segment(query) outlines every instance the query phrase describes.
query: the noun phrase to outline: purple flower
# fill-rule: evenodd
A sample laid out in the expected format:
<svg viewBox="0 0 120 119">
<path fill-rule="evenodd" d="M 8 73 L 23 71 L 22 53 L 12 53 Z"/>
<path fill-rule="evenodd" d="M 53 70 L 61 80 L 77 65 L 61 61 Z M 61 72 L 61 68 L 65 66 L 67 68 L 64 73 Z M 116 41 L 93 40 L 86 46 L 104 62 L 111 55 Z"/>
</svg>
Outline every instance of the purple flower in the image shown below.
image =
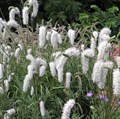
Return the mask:
<svg viewBox="0 0 120 119">
<path fill-rule="evenodd" d="M 93 94 L 92 92 L 88 92 L 86 95 L 86 97 L 90 97 L 94 95 Z"/>
<path fill-rule="evenodd" d="M 116 103 L 119 105 L 120 105 L 120 100 Z"/>
<path fill-rule="evenodd" d="M 101 99 L 105 101 L 106 102 L 110 101 L 109 100 L 106 96 L 102 95 L 99 95 L 99 99 Z"/>
</svg>

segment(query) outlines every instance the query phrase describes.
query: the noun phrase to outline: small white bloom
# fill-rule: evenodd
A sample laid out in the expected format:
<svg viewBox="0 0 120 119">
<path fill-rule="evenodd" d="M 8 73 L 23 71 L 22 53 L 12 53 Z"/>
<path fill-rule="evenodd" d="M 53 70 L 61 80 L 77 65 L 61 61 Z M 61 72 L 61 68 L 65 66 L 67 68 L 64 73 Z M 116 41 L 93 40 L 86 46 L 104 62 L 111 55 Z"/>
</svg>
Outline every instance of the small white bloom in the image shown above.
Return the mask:
<svg viewBox="0 0 120 119">
<path fill-rule="evenodd" d="M 10 116 L 14 114 L 16 112 L 14 108 L 7 110 L 7 112 Z"/>
<path fill-rule="evenodd" d="M 11 27 L 18 28 L 19 26 L 19 24 L 14 20 L 9 20 L 7 23 L 7 25 L 10 29 Z"/>
<path fill-rule="evenodd" d="M 9 13 L 9 20 L 15 20 L 15 14 L 19 14 L 20 12 L 18 8 L 16 7 L 14 8 L 12 8 Z"/>
<path fill-rule="evenodd" d="M 31 97 L 34 93 L 34 87 L 32 85 L 30 93 Z"/>
<path fill-rule="evenodd" d="M 40 101 L 40 108 L 41 116 L 44 117 L 46 112 L 45 108 L 44 103 L 43 101 Z"/>
<path fill-rule="evenodd" d="M 53 49 L 57 49 L 58 47 L 58 32 L 54 30 L 53 31 L 51 35 L 51 43 L 53 47 Z"/>
<path fill-rule="evenodd" d="M 26 75 L 23 83 L 23 92 L 27 92 L 28 89 L 30 85 L 30 81 L 31 79 L 29 75 Z"/>
<path fill-rule="evenodd" d="M 39 39 L 38 37 L 39 41 L 39 47 L 42 48 L 43 48 L 46 42 L 46 27 L 45 26 L 41 26 L 39 29 Z"/>
<path fill-rule="evenodd" d="M 75 35 L 75 30 L 71 29 L 69 29 L 68 32 L 68 37 L 70 41 L 70 44 L 73 45 L 74 45 Z"/>
<path fill-rule="evenodd" d="M 46 68 L 47 67 L 43 65 L 43 67 L 42 65 L 39 69 L 39 77 L 40 77 L 44 76 Z"/>
<path fill-rule="evenodd" d="M 23 8 L 22 12 L 23 24 L 26 25 L 28 24 L 29 18 L 29 8 L 27 6 Z"/>
<path fill-rule="evenodd" d="M 3 77 L 3 64 L 0 64 L 0 79 L 4 78 Z"/>
<path fill-rule="evenodd" d="M 54 78 L 56 75 L 56 70 L 55 63 L 53 62 L 51 62 L 49 63 L 51 74 Z"/>
<path fill-rule="evenodd" d="M 62 119 L 70 119 L 70 116 L 71 110 L 75 104 L 75 100 L 73 99 L 69 99 L 66 103 L 63 108 L 63 109 L 62 113 L 63 111 L 61 118 Z"/>
<path fill-rule="evenodd" d="M 4 80 L 5 92 L 8 92 L 9 88 L 9 81 L 8 80 Z"/>
<path fill-rule="evenodd" d="M 120 96 L 120 70 L 118 69 L 114 69 L 113 74 L 113 94 L 118 95 L 116 96 Z"/>
<path fill-rule="evenodd" d="M 66 75 L 66 79 L 65 88 L 70 88 L 71 76 L 72 76 L 70 72 L 67 72 Z"/>
<path fill-rule="evenodd" d="M 113 67 L 113 62 L 109 61 L 105 61 L 107 62 L 104 62 L 103 67 L 108 69 L 112 69 Z"/>
</svg>

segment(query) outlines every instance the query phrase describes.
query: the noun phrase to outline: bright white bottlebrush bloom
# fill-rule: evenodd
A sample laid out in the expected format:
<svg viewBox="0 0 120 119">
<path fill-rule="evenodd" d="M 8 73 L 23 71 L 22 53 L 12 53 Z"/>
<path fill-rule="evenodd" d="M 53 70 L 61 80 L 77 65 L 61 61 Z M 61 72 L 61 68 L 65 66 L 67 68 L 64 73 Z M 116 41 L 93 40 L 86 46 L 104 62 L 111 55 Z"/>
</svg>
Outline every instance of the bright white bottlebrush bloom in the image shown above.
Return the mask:
<svg viewBox="0 0 120 119">
<path fill-rule="evenodd" d="M 38 9 L 39 5 L 37 0 L 30 0 L 28 1 L 29 5 L 33 7 L 32 16 L 32 17 L 36 17 L 38 12 Z"/>
<path fill-rule="evenodd" d="M 104 62 L 103 67 L 108 69 L 112 69 L 113 67 L 113 62 L 109 61 L 105 61 L 107 62 Z"/>
<path fill-rule="evenodd" d="M 104 60 L 106 56 L 109 52 L 110 47 L 111 49 L 111 44 L 106 41 L 103 41 L 99 44 L 98 49 L 98 53 L 97 60 Z"/>
<path fill-rule="evenodd" d="M 39 57 L 38 56 L 35 60 L 36 64 L 38 68 L 42 65 L 46 66 L 47 68 L 47 64 L 46 60 Z"/>
<path fill-rule="evenodd" d="M 81 54 L 81 61 L 83 74 L 86 74 L 89 68 L 89 58 L 85 57 L 84 52 L 84 50 Z"/>
<path fill-rule="evenodd" d="M 7 25 L 10 29 L 11 27 L 18 28 L 19 26 L 19 24 L 14 20 L 9 20 L 7 23 Z"/>
<path fill-rule="evenodd" d="M 45 73 L 46 68 L 47 67 L 43 65 L 43 67 L 42 65 L 39 69 L 39 77 L 43 77 Z"/>
<path fill-rule="evenodd" d="M 36 18 L 35 17 L 37 16 L 39 5 L 37 0 L 33 0 L 33 8 L 32 17 Z"/>
<path fill-rule="evenodd" d="M 55 62 L 50 62 L 49 65 L 51 74 L 54 78 L 56 75 L 56 71 Z"/>
<path fill-rule="evenodd" d="M 58 47 L 58 32 L 54 30 L 52 30 L 51 39 L 51 43 L 53 47 L 53 49 L 57 49 Z"/>
<path fill-rule="evenodd" d="M 44 117 L 46 112 L 44 104 L 43 100 L 42 102 L 41 100 L 39 104 L 40 106 L 40 112 L 42 117 Z"/>
<path fill-rule="evenodd" d="M 68 73 L 67 71 L 66 76 L 65 88 L 68 88 L 66 89 L 70 88 L 70 84 L 72 75 L 69 71 Z"/>
<path fill-rule="evenodd" d="M 34 87 L 32 85 L 30 93 L 31 97 L 34 93 Z"/>
<path fill-rule="evenodd" d="M 80 56 L 80 50 L 78 48 L 74 47 L 69 47 L 71 48 L 66 49 L 64 53 L 65 54 L 69 56 L 70 57 L 75 57 Z"/>
<path fill-rule="evenodd" d="M 109 35 L 111 34 L 111 30 L 108 28 L 106 27 L 102 29 L 101 30 L 99 34 L 99 43 L 101 43 L 103 41 L 108 40 Z"/>
<path fill-rule="evenodd" d="M 43 48 L 46 42 L 46 27 L 45 26 L 41 26 L 39 29 L 39 47 L 42 48 Z"/>
<path fill-rule="evenodd" d="M 82 66 L 83 74 L 86 74 L 89 68 L 89 58 L 93 58 L 94 56 L 94 50 L 89 48 L 89 49 L 84 50 L 81 54 L 81 60 Z"/>
<path fill-rule="evenodd" d="M 23 92 L 27 92 L 28 88 L 29 88 L 30 84 L 31 77 L 28 75 L 26 75 L 23 83 Z"/>
<path fill-rule="evenodd" d="M 106 81 L 107 73 L 108 73 L 108 69 L 112 69 L 113 67 L 113 63 L 110 61 L 104 62 L 101 60 L 98 61 L 94 64 L 92 76 L 93 83 L 94 81 L 98 86 L 100 89 L 104 89 Z"/>
<path fill-rule="evenodd" d="M 0 95 L 4 93 L 4 91 L 2 87 L 0 85 Z"/>
<path fill-rule="evenodd" d="M 101 61 L 97 61 L 94 65 L 93 69 L 92 78 L 93 82 L 100 82 L 102 75 L 103 65 L 103 61 L 99 60 Z"/>
<path fill-rule="evenodd" d="M 25 6 L 22 11 L 23 24 L 26 25 L 28 24 L 29 18 L 29 8 L 26 6 Z"/>
<path fill-rule="evenodd" d="M 9 81 L 8 80 L 4 80 L 4 84 L 5 90 L 3 91 L 8 92 L 9 88 Z"/>
<path fill-rule="evenodd" d="M 69 99 L 66 103 L 63 108 L 63 109 L 62 113 L 63 111 L 61 118 L 62 119 L 70 119 L 71 110 L 75 104 L 75 100 L 73 99 Z"/>
<path fill-rule="evenodd" d="M 27 68 L 28 74 L 31 79 L 33 78 L 34 71 L 35 69 L 34 65 L 31 64 L 27 66 Z"/>
<path fill-rule="evenodd" d="M 14 114 L 16 112 L 14 108 L 7 110 L 7 112 L 10 116 Z"/>
<path fill-rule="evenodd" d="M 0 79 L 4 78 L 3 77 L 3 64 L 0 64 Z"/>
<path fill-rule="evenodd" d="M 14 55 L 17 61 L 17 64 L 19 62 L 20 58 L 21 48 L 17 48 L 15 51 Z"/>
<path fill-rule="evenodd" d="M 20 14 L 20 12 L 18 8 L 16 7 L 15 7 L 11 9 L 9 13 L 9 20 L 15 20 L 15 16 L 16 14 Z"/>
<path fill-rule="evenodd" d="M 70 44 L 73 45 L 74 45 L 75 35 L 75 30 L 71 29 L 69 29 L 68 32 L 68 37 L 70 41 Z"/>
<path fill-rule="evenodd" d="M 118 95 L 116 96 L 120 96 L 120 69 L 118 68 L 116 69 L 114 69 L 113 74 L 113 94 Z"/>
<path fill-rule="evenodd" d="M 119 69 L 120 67 L 120 56 L 118 56 L 116 57 L 116 61 L 117 63 Z"/>
<path fill-rule="evenodd" d="M 91 44 L 90 49 L 95 50 L 96 46 L 96 44 L 98 36 L 98 32 L 96 31 L 93 32 L 93 37 L 91 37 Z"/>
</svg>

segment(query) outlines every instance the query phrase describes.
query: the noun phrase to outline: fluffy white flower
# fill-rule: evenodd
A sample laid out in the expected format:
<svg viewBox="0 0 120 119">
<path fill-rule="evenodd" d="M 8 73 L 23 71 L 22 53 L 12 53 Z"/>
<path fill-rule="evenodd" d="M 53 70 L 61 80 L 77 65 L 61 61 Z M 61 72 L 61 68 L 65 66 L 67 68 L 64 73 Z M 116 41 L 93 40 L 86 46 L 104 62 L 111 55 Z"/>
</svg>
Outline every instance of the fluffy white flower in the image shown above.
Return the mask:
<svg viewBox="0 0 120 119">
<path fill-rule="evenodd" d="M 27 6 L 23 8 L 22 12 L 23 24 L 26 25 L 28 24 L 29 18 L 29 8 Z"/>
<path fill-rule="evenodd" d="M 17 60 L 18 63 L 20 57 L 20 53 L 21 49 L 19 48 L 18 47 L 15 51 L 14 55 Z"/>
<path fill-rule="evenodd" d="M 113 74 L 113 94 L 118 95 L 116 96 L 120 96 L 120 70 L 118 69 L 114 69 Z"/>
<path fill-rule="evenodd" d="M 33 77 L 34 72 L 35 68 L 34 65 L 30 64 L 29 66 L 28 64 L 27 71 L 28 69 L 28 74 L 31 80 Z"/>
<path fill-rule="evenodd" d="M 53 49 L 57 49 L 58 47 L 58 32 L 54 30 L 53 31 L 51 35 L 51 43 L 53 47 Z"/>
<path fill-rule="evenodd" d="M 109 54 L 109 49 L 111 48 L 111 44 L 106 41 L 104 41 L 100 43 L 98 47 L 98 53 L 97 60 L 104 60 L 107 54 Z"/>
<path fill-rule="evenodd" d="M 31 97 L 34 93 L 34 87 L 32 85 L 30 93 Z"/>
<path fill-rule="evenodd" d="M 19 24 L 14 20 L 9 20 L 7 23 L 7 25 L 10 29 L 11 27 L 18 28 L 19 26 Z"/>
<path fill-rule="evenodd" d="M 4 78 L 3 77 L 3 64 L 0 64 L 0 79 Z"/>
<path fill-rule="evenodd" d="M 98 61 L 94 64 L 93 73 L 92 73 L 92 80 L 93 80 L 93 82 L 96 82 L 96 83 L 100 89 L 104 89 L 105 88 L 106 78 L 108 72 L 108 69 L 104 68 L 104 62 L 100 60 L 100 61 Z M 108 68 L 112 68 L 107 65 L 108 66 Z M 106 63 L 107 64 L 107 63 Z"/>
<path fill-rule="evenodd" d="M 44 103 L 43 101 L 40 101 L 40 112 L 42 117 L 44 117 L 46 112 L 45 108 Z"/>
<path fill-rule="evenodd" d="M 68 32 L 68 37 L 70 41 L 70 44 L 73 45 L 74 45 L 75 35 L 75 30 L 71 29 L 69 29 Z"/>
<path fill-rule="evenodd" d="M 112 69 L 113 67 L 113 62 L 109 61 L 105 61 L 107 62 L 104 62 L 103 67 L 108 69 Z"/>
<path fill-rule="evenodd" d="M 56 75 L 56 70 L 55 63 L 54 62 L 50 62 L 49 65 L 51 74 L 54 78 Z"/>
<path fill-rule="evenodd" d="M 9 81 L 8 80 L 4 80 L 5 92 L 8 92 L 9 88 Z"/>
<path fill-rule="evenodd" d="M 14 8 L 12 8 L 9 13 L 9 20 L 15 20 L 15 14 L 19 14 L 20 12 L 18 8 L 16 7 Z"/>
<path fill-rule="evenodd" d="M 45 46 L 46 40 L 46 27 L 45 26 L 41 26 L 39 29 L 39 47 L 42 48 L 43 48 L 44 44 Z"/>
<path fill-rule="evenodd" d="M 39 77 L 40 77 L 44 76 L 46 68 L 47 67 L 43 65 L 43 67 L 42 65 L 39 69 Z"/>
<path fill-rule="evenodd" d="M 65 54 L 66 54 L 70 57 L 75 57 L 80 56 L 80 50 L 75 47 L 71 47 L 71 48 L 66 49 L 64 53 Z"/>
<path fill-rule="evenodd" d="M 63 111 L 61 118 L 62 119 L 70 119 L 70 116 L 71 110 L 75 104 L 75 100 L 73 99 L 69 99 L 66 103 L 63 108 L 63 109 L 62 113 Z"/>
<path fill-rule="evenodd" d="M 89 58 L 85 57 L 84 52 L 84 50 L 81 54 L 81 61 L 83 74 L 86 74 L 89 68 Z"/>
<path fill-rule="evenodd" d="M 30 84 L 31 77 L 28 75 L 26 75 L 23 83 L 23 92 L 27 92 L 28 88 L 29 88 Z"/>
<path fill-rule="evenodd" d="M 101 43 L 101 42 L 109 39 L 109 35 L 111 34 L 111 30 L 108 28 L 106 27 L 102 29 L 101 30 L 99 34 L 99 43 Z"/>
<path fill-rule="evenodd" d="M 10 116 L 14 114 L 16 112 L 14 108 L 7 110 L 7 112 Z"/>
<path fill-rule="evenodd" d="M 33 8 L 32 17 L 36 18 L 35 17 L 37 16 L 38 10 L 39 5 L 37 0 L 33 0 Z"/>
<path fill-rule="evenodd" d="M 65 88 L 70 88 L 71 77 L 72 75 L 69 71 L 68 73 L 67 71 L 66 76 Z"/>
<path fill-rule="evenodd" d="M 32 16 L 32 17 L 36 17 L 38 12 L 38 6 L 39 8 L 38 1 L 36 0 L 30 0 L 28 1 L 29 5 L 33 7 Z"/>
</svg>

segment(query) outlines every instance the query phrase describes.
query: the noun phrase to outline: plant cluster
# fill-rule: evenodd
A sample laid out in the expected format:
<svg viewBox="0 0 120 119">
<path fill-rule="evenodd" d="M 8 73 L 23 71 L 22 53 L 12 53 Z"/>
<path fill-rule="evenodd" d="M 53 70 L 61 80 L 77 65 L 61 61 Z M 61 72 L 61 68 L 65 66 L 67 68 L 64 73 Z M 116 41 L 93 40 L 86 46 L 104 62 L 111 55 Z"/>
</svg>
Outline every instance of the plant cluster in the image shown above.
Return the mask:
<svg viewBox="0 0 120 119">
<path fill-rule="evenodd" d="M 50 20 L 46 24 L 43 19 L 42 24 L 36 24 L 36 29 L 33 28 L 33 23 L 38 13 L 39 4 L 37 0 L 29 0 L 24 2 L 24 5 L 22 11 L 17 7 L 9 6 L 9 19 L 10 20 L 6 21 L 0 18 L 0 83 L 0 118 L 8 119 L 12 118 L 13 119 L 112 119 L 120 119 L 120 99 L 119 101 L 120 93 L 120 43 L 119 39 L 120 33 L 114 36 L 109 36 L 111 35 L 111 31 L 108 27 L 104 27 L 99 31 L 94 23 L 81 29 L 73 29 L 70 25 L 67 31 L 66 27 L 57 23 L 53 26 Z"/>
</svg>

